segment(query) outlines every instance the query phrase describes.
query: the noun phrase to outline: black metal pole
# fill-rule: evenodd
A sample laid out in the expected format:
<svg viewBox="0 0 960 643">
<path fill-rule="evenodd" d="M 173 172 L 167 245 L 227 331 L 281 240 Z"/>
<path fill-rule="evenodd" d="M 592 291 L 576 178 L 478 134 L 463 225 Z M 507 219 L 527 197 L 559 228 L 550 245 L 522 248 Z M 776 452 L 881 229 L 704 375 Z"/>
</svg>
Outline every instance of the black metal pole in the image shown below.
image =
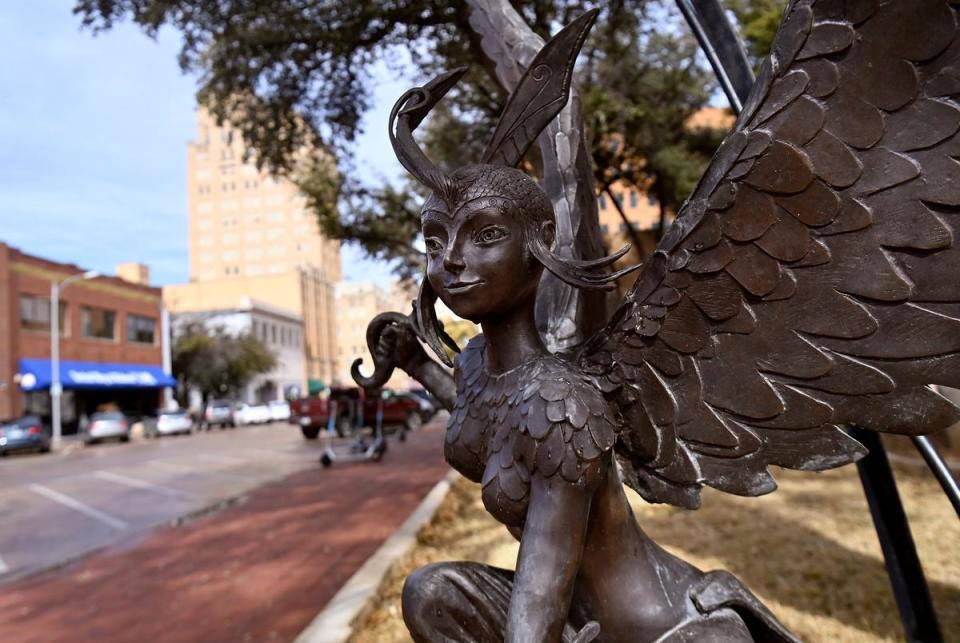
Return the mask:
<svg viewBox="0 0 960 643">
<path fill-rule="evenodd" d="M 927 463 L 929 467 L 936 477 L 959 517 L 960 517 L 960 486 L 937 448 L 927 436 L 913 436 L 912 441 Z"/>
<path fill-rule="evenodd" d="M 754 82 L 753 74 L 744 50 L 732 26 L 727 19 L 718 0 L 677 0 L 677 4 L 713 69 L 727 97 L 733 112 L 739 114 Z"/>
<path fill-rule="evenodd" d="M 908 642 L 938 643 L 943 641 L 927 584 L 889 462 L 879 434 L 859 427 L 850 427 L 850 434 L 869 449 L 869 454 L 857 463 L 859 474 L 881 547 L 894 596 Z"/>
</svg>

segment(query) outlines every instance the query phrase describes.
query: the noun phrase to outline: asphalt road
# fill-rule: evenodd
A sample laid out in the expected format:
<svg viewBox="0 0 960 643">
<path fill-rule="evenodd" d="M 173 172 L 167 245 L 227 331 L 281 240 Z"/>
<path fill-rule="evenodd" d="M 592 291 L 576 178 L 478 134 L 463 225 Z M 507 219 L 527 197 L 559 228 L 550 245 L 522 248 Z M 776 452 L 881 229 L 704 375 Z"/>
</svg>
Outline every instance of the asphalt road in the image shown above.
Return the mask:
<svg viewBox="0 0 960 643">
<path fill-rule="evenodd" d="M 76 558 L 105 546 L 136 543 L 154 527 L 218 507 L 263 484 L 301 470 L 318 466 L 321 442 L 304 440 L 296 426 L 277 423 L 125 443 L 102 443 L 60 454 L 12 456 L 0 459 L 0 584 Z"/>
</svg>

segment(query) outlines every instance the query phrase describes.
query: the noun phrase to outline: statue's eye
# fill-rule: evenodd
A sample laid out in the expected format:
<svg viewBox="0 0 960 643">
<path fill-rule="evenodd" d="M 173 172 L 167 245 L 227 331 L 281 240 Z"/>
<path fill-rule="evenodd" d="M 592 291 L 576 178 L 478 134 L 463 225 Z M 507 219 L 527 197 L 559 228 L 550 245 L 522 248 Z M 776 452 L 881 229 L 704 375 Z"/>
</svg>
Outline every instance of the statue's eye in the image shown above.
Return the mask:
<svg viewBox="0 0 960 643">
<path fill-rule="evenodd" d="M 443 245 L 437 238 L 433 237 L 428 237 L 424 239 L 426 250 L 429 255 L 434 255 L 439 253 L 443 251 Z"/>
<path fill-rule="evenodd" d="M 506 237 L 508 233 L 505 229 L 499 226 L 487 226 L 478 231 L 475 236 L 476 243 L 481 244 L 485 244 L 492 243 Z"/>
</svg>

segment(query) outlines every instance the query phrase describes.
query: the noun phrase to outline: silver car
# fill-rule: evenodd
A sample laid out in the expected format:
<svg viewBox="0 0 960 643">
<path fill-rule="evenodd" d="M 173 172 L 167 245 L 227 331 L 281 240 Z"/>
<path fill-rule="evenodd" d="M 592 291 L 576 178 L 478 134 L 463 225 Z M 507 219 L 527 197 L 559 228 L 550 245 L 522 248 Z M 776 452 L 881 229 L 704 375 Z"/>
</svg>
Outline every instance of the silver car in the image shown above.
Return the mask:
<svg viewBox="0 0 960 643">
<path fill-rule="evenodd" d="M 149 438 L 162 435 L 183 434 L 188 434 L 192 432 L 194 427 L 194 423 L 190 414 L 185 410 L 161 410 L 157 412 L 156 417 L 147 419 L 144 423 L 144 428 L 145 436 Z"/>
<path fill-rule="evenodd" d="M 103 439 L 118 439 L 125 442 L 130 440 L 130 423 L 123 413 L 116 411 L 94 413 L 86 424 L 81 430 L 81 437 L 88 445 Z"/>
</svg>

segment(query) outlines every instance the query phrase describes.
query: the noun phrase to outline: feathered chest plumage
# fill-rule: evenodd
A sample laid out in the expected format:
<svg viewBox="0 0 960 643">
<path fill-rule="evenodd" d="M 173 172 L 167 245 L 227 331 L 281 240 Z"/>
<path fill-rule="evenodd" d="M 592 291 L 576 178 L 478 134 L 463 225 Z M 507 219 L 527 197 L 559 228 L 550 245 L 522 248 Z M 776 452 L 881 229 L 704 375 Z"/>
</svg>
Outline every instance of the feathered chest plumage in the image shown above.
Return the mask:
<svg viewBox="0 0 960 643">
<path fill-rule="evenodd" d="M 445 453 L 449 463 L 466 477 L 482 484 L 484 504 L 493 516 L 505 524 L 520 526 L 525 516 L 531 478 L 560 476 L 569 483 L 590 486 L 599 479 L 605 454 L 612 450 L 617 434 L 616 414 L 590 380 L 579 372 L 572 363 L 553 355 L 540 356 L 502 374 L 490 375 L 483 364 L 484 339 L 479 336 L 473 339 L 458 359 L 455 374 L 458 396 L 448 424 Z"/>
</svg>

